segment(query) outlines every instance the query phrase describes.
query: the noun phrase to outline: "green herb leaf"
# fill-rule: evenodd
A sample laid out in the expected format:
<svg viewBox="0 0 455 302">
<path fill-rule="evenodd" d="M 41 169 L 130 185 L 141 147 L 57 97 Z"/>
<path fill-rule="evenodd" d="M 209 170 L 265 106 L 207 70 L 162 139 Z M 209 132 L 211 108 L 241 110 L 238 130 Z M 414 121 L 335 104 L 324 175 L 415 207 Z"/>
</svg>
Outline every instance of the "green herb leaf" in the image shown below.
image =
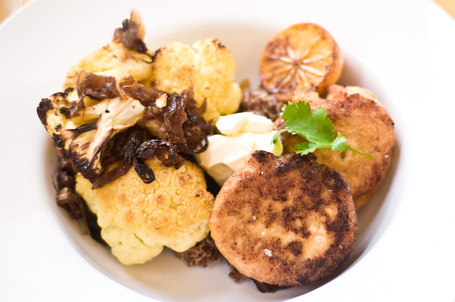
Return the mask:
<svg viewBox="0 0 455 302">
<path fill-rule="evenodd" d="M 286 131 L 294 135 L 298 135 L 307 140 L 295 146 L 299 149 L 296 153 L 304 155 L 313 152 L 317 149 L 326 148 L 330 148 L 335 151 L 342 151 L 346 149 L 371 158 L 374 156 L 362 153 L 346 145 L 347 140 L 339 131 L 335 138 L 334 126 L 331 120 L 327 116 L 327 112 L 321 107 L 317 108 L 312 114 L 310 104 L 299 100 L 297 104 L 290 102 L 283 107 L 282 117 L 285 121 L 284 124 L 284 128 L 276 133 L 272 141 L 275 142 L 281 134 Z"/>
</svg>

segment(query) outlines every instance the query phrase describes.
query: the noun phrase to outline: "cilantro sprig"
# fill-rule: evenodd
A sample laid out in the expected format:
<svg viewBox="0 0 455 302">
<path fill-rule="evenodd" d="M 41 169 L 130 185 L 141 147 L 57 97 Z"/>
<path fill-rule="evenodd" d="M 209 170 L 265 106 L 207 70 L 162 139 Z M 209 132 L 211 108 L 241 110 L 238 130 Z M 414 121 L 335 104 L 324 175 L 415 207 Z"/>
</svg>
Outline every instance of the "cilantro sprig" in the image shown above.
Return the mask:
<svg viewBox="0 0 455 302">
<path fill-rule="evenodd" d="M 335 137 L 333 122 L 327 117 L 327 112 L 321 107 L 317 108 L 312 114 L 310 104 L 300 100 L 297 104 L 290 102 L 283 107 L 282 118 L 285 120 L 284 125 L 284 129 L 277 131 L 273 138 L 273 142 L 274 144 L 283 132 L 288 132 L 294 135 L 298 135 L 307 140 L 296 145 L 298 149 L 296 153 L 303 155 L 313 152 L 317 149 L 326 148 L 330 148 L 335 151 L 342 151 L 346 149 L 367 157 L 372 158 L 374 156 L 357 151 L 346 144 L 347 140 L 340 132 L 337 132 Z"/>
</svg>

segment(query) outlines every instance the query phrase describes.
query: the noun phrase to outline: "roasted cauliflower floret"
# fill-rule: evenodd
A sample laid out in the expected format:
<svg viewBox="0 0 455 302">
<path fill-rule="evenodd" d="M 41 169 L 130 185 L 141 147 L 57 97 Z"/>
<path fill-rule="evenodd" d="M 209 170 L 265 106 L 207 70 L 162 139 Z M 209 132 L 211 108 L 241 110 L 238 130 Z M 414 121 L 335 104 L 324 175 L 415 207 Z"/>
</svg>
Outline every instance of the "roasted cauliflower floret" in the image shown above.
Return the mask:
<svg viewBox="0 0 455 302">
<path fill-rule="evenodd" d="M 138 82 L 147 84 L 146 79 L 149 79 L 151 75 L 151 68 L 150 59 L 147 55 L 135 52 L 124 47 L 119 43 L 111 41 L 107 46 L 94 51 L 85 56 L 74 65 L 70 69 L 67 74 L 66 80 L 64 85 L 64 89 L 71 87 L 76 87 L 76 84 L 78 76 L 81 71 L 88 71 L 93 73 L 102 75 L 113 76 L 118 79 L 130 75 Z"/>
<path fill-rule="evenodd" d="M 132 167 L 126 174 L 103 187 L 93 190 L 90 182 L 79 174 L 76 178 L 76 190 L 85 200 L 90 208 L 98 217 L 98 223 L 102 229 L 101 234 L 103 238 L 110 246 L 114 254 L 122 264 L 139 264 L 148 261 L 159 254 L 165 246 L 177 252 L 184 252 L 206 237 L 209 232 L 208 225 L 214 201 L 213 195 L 207 191 L 206 184 L 202 170 L 196 165 L 187 160 L 181 168 L 166 167 L 157 159 L 146 161 L 156 174 L 156 180 L 149 184 L 143 183 Z"/>
<path fill-rule="evenodd" d="M 179 93 L 192 84 L 194 89 L 194 97 L 200 107 L 205 99 L 207 100 L 207 109 L 204 115 L 206 120 L 215 123 L 220 115 L 232 114 L 238 110 L 242 96 L 241 90 L 238 84 L 233 81 L 235 70 L 235 63 L 231 54 L 223 44 L 218 40 L 206 39 L 195 43 L 191 46 L 176 42 L 170 44 L 157 50 L 153 58 L 152 84 L 158 89 L 171 93 Z"/>
<path fill-rule="evenodd" d="M 41 121 L 59 149 L 63 152 L 64 157 L 72 162 L 78 171 L 93 182 L 103 171 L 100 156 L 110 139 L 119 132 L 133 126 L 144 116 L 146 108 L 140 101 L 130 96 L 124 91 L 124 87 L 130 87 L 137 84 L 131 77 L 123 78 L 118 81 L 113 77 L 100 76 L 83 71 L 79 77 L 78 86 L 80 94 L 76 90 L 69 88 L 64 92 L 55 94 L 48 98 L 42 99 L 37 110 Z"/>
<path fill-rule="evenodd" d="M 191 87 L 180 94 L 170 94 L 147 87 L 134 81 L 133 77 L 126 77 L 116 81 L 115 77 L 98 75 L 83 71 L 78 78 L 77 90 L 69 88 L 63 92 L 54 94 L 49 98 L 42 99 L 37 109 L 38 116 L 48 132 L 52 137 L 61 155 L 74 166 L 76 170 L 93 183 L 93 188 L 100 187 L 127 172 L 129 166 L 134 165 L 137 172 L 146 183 L 154 180 L 153 170 L 145 165 L 144 161 L 156 156 L 167 166 L 180 167 L 184 161 L 182 154 L 195 155 L 206 150 L 208 142 L 207 136 L 212 133 L 211 125 L 203 119 L 203 108 L 198 108 Z"/>
<path fill-rule="evenodd" d="M 81 71 L 87 71 L 93 73 L 102 75 L 113 76 L 118 79 L 128 76 L 132 76 L 134 80 L 147 86 L 152 72 L 151 61 L 151 54 L 147 54 L 147 49 L 143 41 L 145 31 L 141 16 L 137 12 L 133 10 L 130 19 L 123 21 L 123 28 L 116 29 L 113 39 L 108 45 L 103 47 L 88 54 L 75 63 L 68 71 L 64 85 L 64 89 L 71 87 L 76 87 L 78 77 Z"/>
</svg>

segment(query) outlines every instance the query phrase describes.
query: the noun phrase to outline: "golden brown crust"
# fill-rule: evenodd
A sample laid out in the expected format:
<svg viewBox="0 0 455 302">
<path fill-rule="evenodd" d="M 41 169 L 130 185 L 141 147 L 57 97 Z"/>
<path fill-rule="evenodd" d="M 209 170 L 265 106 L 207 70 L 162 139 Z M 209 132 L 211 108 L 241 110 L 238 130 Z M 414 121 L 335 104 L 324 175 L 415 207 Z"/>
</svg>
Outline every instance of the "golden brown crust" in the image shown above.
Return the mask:
<svg viewBox="0 0 455 302">
<path fill-rule="evenodd" d="M 112 253 L 124 264 L 137 264 L 146 262 L 158 255 L 165 245 L 177 252 L 184 252 L 206 237 L 209 232 L 208 224 L 214 200 L 213 195 L 206 190 L 206 184 L 202 170 L 194 163 L 187 161 L 178 169 L 171 167 L 166 167 L 155 158 L 146 162 L 153 170 L 156 176 L 156 180 L 149 184 L 143 183 L 132 166 L 126 174 L 100 188 L 93 190 L 90 182 L 78 174 L 76 180 L 76 190 L 83 197 L 91 211 L 97 215 L 102 237 L 112 249 Z"/>
<path fill-rule="evenodd" d="M 332 169 L 316 163 L 313 155 L 301 156 L 296 154 L 279 157 L 264 151 L 256 151 L 245 167 L 237 171 L 224 185 L 216 199 L 210 223 L 211 234 L 218 248 L 228 261 L 242 273 L 260 282 L 282 286 L 305 284 L 318 280 L 334 272 L 346 260 L 353 248 L 357 233 L 357 220 L 350 190 L 343 176 Z"/>
<path fill-rule="evenodd" d="M 238 110 L 242 96 L 240 88 L 233 80 L 235 73 L 235 63 L 231 52 L 217 39 L 206 39 L 195 42 L 192 46 L 176 42 L 167 45 L 156 51 L 153 60 L 152 83 L 155 88 L 171 93 L 178 93 L 186 89 L 192 84 L 194 91 L 194 98 L 200 107 L 204 102 L 208 103 L 204 114 L 205 120 L 215 123 L 220 115 L 232 114 Z"/>
<path fill-rule="evenodd" d="M 319 149 L 314 152 L 318 163 L 326 165 L 341 173 L 347 180 L 351 189 L 355 205 L 357 210 L 368 201 L 384 178 L 392 160 L 392 150 L 395 143 L 395 133 L 393 121 L 386 110 L 379 102 L 364 97 L 357 93 L 349 95 L 342 86 L 333 85 L 328 89 L 329 93 L 326 99 L 319 99 L 310 103 L 313 111 L 320 106 L 326 110 L 328 118 L 333 121 L 335 132 L 339 132 L 347 138 L 347 145 L 361 152 L 373 155 L 373 159 L 363 156 L 347 150 L 339 152 L 328 149 Z M 291 153 L 296 150 L 295 145 L 303 140 L 299 137 L 284 133 L 282 137 L 284 153 Z"/>
</svg>

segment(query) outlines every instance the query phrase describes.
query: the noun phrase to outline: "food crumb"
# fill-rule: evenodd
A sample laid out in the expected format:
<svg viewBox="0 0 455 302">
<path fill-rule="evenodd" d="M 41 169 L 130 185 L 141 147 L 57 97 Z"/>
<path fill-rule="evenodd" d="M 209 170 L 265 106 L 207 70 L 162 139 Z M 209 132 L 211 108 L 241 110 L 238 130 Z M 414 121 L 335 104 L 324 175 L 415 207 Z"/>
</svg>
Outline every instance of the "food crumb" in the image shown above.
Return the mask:
<svg viewBox="0 0 455 302">
<path fill-rule="evenodd" d="M 213 240 L 209 234 L 205 239 L 198 243 L 192 248 L 191 248 L 185 252 L 181 253 L 174 253 L 180 258 L 186 260 L 189 266 L 199 265 L 203 267 L 207 267 L 208 263 L 212 261 L 217 262 L 221 260 L 221 255 L 216 246 Z"/>
<path fill-rule="evenodd" d="M 266 256 L 271 257 L 272 255 L 272 251 L 268 250 L 269 249 L 264 249 L 264 254 L 265 252 Z"/>
<path fill-rule="evenodd" d="M 239 283 L 243 281 L 245 278 L 245 276 L 238 271 L 234 266 L 230 265 L 230 270 L 229 277 L 234 280 L 235 283 Z"/>
</svg>

